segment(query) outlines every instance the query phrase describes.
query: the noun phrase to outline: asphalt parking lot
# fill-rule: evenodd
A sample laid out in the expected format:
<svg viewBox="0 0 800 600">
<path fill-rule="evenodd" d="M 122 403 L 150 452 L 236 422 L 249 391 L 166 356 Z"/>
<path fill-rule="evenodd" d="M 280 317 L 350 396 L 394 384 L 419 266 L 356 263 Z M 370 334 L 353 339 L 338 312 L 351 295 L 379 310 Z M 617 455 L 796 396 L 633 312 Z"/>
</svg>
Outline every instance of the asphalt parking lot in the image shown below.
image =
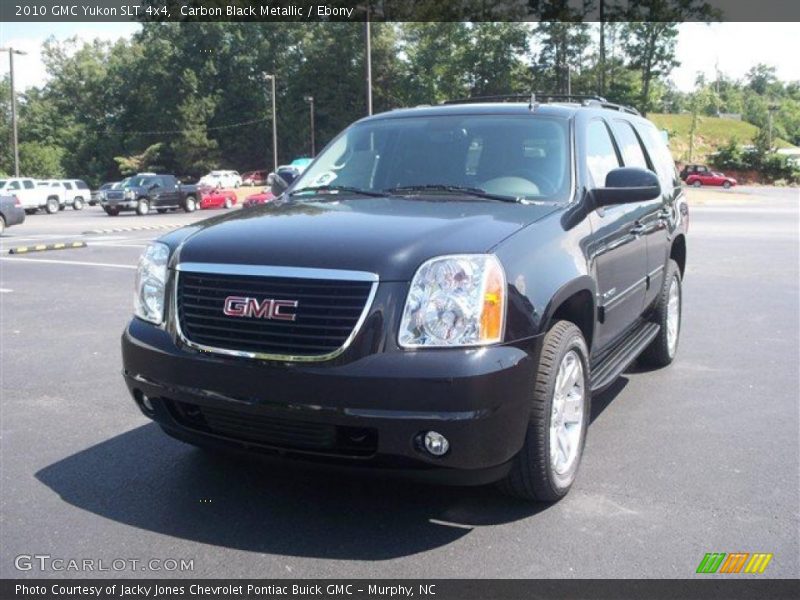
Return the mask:
<svg viewBox="0 0 800 600">
<path fill-rule="evenodd" d="M 137 411 L 120 376 L 119 336 L 131 314 L 134 265 L 145 244 L 159 235 L 160 229 L 83 233 L 111 228 L 172 227 L 214 215 L 222 211 L 108 218 L 99 208 L 31 216 L 0 239 L 1 366 L 0 439 L 0 577 L 83 576 L 79 573 L 15 569 L 17 555 L 43 554 L 66 559 L 193 559 L 192 572 L 91 572 L 85 576 L 306 577 L 692 577 L 705 552 L 773 552 L 765 577 L 800 578 L 800 323 L 799 190 L 742 190 L 732 193 L 693 190 L 682 338 L 677 362 L 663 371 L 645 372 L 634 366 L 610 390 L 595 398 L 584 460 L 576 485 L 564 502 L 540 507 L 505 498 L 492 488 L 454 488 L 305 474 L 210 455 L 167 437 Z M 11 256 L 6 251 L 16 245 L 86 240 L 87 248 Z"/>
</svg>

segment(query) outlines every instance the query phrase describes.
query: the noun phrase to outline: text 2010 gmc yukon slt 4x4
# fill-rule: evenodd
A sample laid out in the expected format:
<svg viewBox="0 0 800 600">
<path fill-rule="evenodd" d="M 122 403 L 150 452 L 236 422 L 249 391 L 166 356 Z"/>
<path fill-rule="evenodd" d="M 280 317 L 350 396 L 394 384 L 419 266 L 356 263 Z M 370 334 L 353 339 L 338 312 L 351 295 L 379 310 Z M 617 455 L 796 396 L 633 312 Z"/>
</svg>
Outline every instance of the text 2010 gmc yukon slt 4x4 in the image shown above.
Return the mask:
<svg viewBox="0 0 800 600">
<path fill-rule="evenodd" d="M 303 174 L 271 204 L 198 223 L 165 235 L 146 249 L 138 266 L 134 316 L 122 338 L 124 377 L 139 408 L 172 436 L 198 445 L 416 476 L 435 481 L 478 484 L 499 481 L 506 491 L 525 498 L 551 502 L 565 495 L 573 483 L 584 446 L 592 393 L 609 385 L 637 357 L 651 366 L 665 366 L 676 356 L 681 318 L 681 284 L 686 262 L 687 206 L 668 150 L 656 127 L 633 111 L 597 100 L 542 104 L 531 102 L 475 102 L 395 111 L 360 120 L 335 138 Z"/>
</svg>

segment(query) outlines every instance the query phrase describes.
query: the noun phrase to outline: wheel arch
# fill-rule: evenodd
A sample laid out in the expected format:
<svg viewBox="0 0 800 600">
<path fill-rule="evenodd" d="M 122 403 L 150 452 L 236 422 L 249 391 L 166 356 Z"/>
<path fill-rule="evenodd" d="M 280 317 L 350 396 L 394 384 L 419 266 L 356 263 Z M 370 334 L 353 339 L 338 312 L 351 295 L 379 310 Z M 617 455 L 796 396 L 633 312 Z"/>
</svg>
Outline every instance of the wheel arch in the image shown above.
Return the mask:
<svg viewBox="0 0 800 600">
<path fill-rule="evenodd" d="M 569 282 L 563 286 L 555 293 L 546 307 L 542 321 L 541 333 L 547 332 L 557 320 L 566 320 L 572 322 L 580 329 L 591 352 L 596 320 L 595 283 L 589 276 L 582 276 Z"/>
<path fill-rule="evenodd" d="M 670 254 L 669 258 L 675 261 L 678 265 L 682 279 L 685 275 L 686 261 L 687 256 L 686 241 L 684 234 L 679 234 L 673 241 L 670 250 Z"/>
</svg>

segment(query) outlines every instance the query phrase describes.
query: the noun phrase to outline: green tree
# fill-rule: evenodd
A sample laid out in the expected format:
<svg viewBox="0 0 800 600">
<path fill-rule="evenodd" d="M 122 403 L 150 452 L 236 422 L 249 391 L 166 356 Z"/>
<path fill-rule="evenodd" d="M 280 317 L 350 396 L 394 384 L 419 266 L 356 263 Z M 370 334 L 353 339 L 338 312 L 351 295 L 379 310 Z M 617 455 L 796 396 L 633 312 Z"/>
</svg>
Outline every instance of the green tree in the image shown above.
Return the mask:
<svg viewBox="0 0 800 600">
<path fill-rule="evenodd" d="M 540 22 L 534 32 L 540 47 L 534 68 L 535 87 L 542 91 L 557 93 L 566 93 L 571 86 L 571 79 L 574 73 L 579 73 L 583 69 L 587 51 L 590 45 L 589 25 L 585 23 L 557 22 Z"/>
<path fill-rule="evenodd" d="M 126 176 L 132 175 L 136 173 L 155 169 L 163 145 L 162 143 L 157 143 L 148 147 L 141 153 L 128 156 L 117 156 L 113 158 L 117 163 L 119 168 L 119 172 Z"/>
<path fill-rule="evenodd" d="M 62 161 L 64 156 L 64 151 L 61 147 L 42 144 L 37 142 L 21 142 L 19 146 L 20 169 L 20 173 L 30 177 L 46 179 L 51 178 L 61 178 L 67 175 L 62 165 Z"/>
</svg>

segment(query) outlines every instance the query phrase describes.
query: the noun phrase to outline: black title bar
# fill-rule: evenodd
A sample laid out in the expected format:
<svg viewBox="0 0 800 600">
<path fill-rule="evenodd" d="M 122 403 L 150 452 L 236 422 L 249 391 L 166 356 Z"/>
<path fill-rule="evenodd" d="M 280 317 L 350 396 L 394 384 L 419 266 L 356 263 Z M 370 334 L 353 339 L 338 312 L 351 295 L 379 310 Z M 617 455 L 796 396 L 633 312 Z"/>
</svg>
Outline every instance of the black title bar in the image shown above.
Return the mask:
<svg viewBox="0 0 800 600">
<path fill-rule="evenodd" d="M 312 598 L 339 600 L 401 600 L 409 598 L 433 600 L 558 600 L 562 599 L 579 600 L 645 600 L 779 600 L 800 598 L 800 582 L 795 580 L 743 579 L 721 579 L 705 576 L 690 580 L 419 580 L 266 580 L 115 579 L 84 580 L 76 579 L 0 580 L 0 597 L 4 600 L 126 600 L 308 600 Z"/>
<path fill-rule="evenodd" d="M 665 0 L 658 2 L 643 0 L 514 0 L 208 0 L 3 0 L 0 4 L 0 21 L 12 23 L 64 21 L 71 22 L 136 21 L 250 21 L 254 22 L 285 21 L 385 21 L 390 22 L 413 21 L 653 21 L 666 22 L 710 21 L 800 21 L 800 2 L 788 0 Z"/>
</svg>

